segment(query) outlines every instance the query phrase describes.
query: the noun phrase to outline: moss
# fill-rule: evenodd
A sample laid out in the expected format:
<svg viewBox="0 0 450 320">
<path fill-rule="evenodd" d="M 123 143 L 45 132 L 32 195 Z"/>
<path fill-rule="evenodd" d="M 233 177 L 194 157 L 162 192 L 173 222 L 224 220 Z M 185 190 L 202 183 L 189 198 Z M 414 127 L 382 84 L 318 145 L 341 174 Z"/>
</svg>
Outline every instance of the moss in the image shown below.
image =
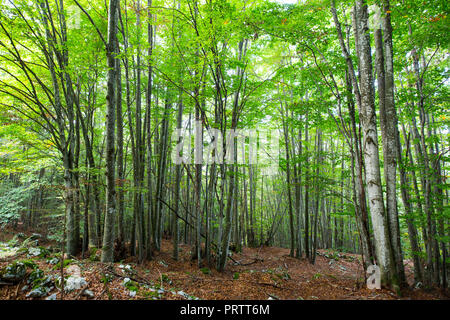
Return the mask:
<svg viewBox="0 0 450 320">
<path fill-rule="evenodd" d="M 205 267 L 200 269 L 203 274 L 207 275 L 211 274 L 211 270 L 209 268 Z"/>
<path fill-rule="evenodd" d="M 18 282 L 19 282 L 26 277 L 27 273 L 27 269 L 33 269 L 33 270 L 37 268 L 37 265 L 31 260 L 19 260 L 21 261 L 16 261 L 8 265 L 2 269 L 0 271 L 0 279 L 4 279 L 5 281 Z"/>
<path fill-rule="evenodd" d="M 94 247 L 90 248 L 90 254 L 89 259 L 91 262 L 100 261 L 100 258 L 98 254 L 96 253 L 98 253 L 98 249 Z"/>
<path fill-rule="evenodd" d="M 65 259 L 63 262 L 63 266 L 65 267 L 73 262 L 73 260 L 71 259 Z M 52 268 L 55 270 L 57 270 L 61 268 L 61 261 L 60 261 Z"/>
</svg>

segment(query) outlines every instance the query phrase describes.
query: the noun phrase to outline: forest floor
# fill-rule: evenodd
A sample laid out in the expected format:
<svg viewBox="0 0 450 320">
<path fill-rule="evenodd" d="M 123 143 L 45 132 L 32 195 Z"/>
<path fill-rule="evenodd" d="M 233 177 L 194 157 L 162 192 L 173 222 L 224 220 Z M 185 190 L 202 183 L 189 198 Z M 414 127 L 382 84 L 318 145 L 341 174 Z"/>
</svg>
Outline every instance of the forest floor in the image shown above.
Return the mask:
<svg viewBox="0 0 450 320">
<path fill-rule="evenodd" d="M 400 297 L 387 289 L 371 290 L 366 288 L 362 266 L 359 255 L 338 252 L 330 250 L 319 250 L 314 266 L 305 259 L 290 258 L 288 249 L 273 247 L 243 248 L 242 253 L 233 253 L 232 258 L 228 263 L 225 272 L 220 273 L 213 269 L 197 267 L 197 261 L 191 261 L 190 245 L 180 245 L 179 261 L 172 259 L 172 243 L 167 239 L 162 242 L 161 251 L 155 254 L 152 260 L 141 264 L 136 264 L 131 257 L 110 267 L 96 261 L 100 252 L 93 253 L 89 258 L 67 260 L 63 276 L 77 276 L 86 279 L 78 288 L 64 294 L 64 299 L 84 300 L 89 299 L 99 300 L 118 299 L 171 299 L 258 300 L 277 299 L 312 300 L 390 300 L 399 299 L 418 300 L 449 299 L 449 295 L 437 290 L 405 289 Z M 1 256 L 1 252 L 6 252 L 6 242 L 12 238 L 13 232 L 0 232 L 0 261 L 0 271 L 15 261 L 25 260 L 34 262 L 34 270 L 39 269 L 44 272 L 39 273 L 40 280 L 30 281 L 30 269 L 24 278 L 8 285 L 0 280 L 0 300 L 45 299 L 61 299 L 60 290 L 50 284 L 43 295 L 34 298 L 31 293 L 32 289 L 52 281 L 42 281 L 48 276 L 56 278 L 60 275 L 60 269 L 56 264 L 55 254 L 47 253 L 40 256 L 33 256 L 33 251 L 14 248 L 11 253 Z M 406 270 L 409 280 L 412 281 L 411 263 L 406 260 Z M 53 245 L 49 242 L 41 240 L 38 248 L 47 248 Z"/>
</svg>

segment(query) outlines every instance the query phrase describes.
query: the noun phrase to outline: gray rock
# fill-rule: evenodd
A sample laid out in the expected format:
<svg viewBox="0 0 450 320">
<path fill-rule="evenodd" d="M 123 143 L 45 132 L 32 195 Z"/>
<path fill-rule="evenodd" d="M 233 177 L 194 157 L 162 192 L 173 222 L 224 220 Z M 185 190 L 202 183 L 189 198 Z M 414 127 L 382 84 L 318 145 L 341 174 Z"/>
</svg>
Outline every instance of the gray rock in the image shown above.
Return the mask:
<svg viewBox="0 0 450 320">
<path fill-rule="evenodd" d="M 41 254 L 41 250 L 40 248 L 36 248 L 32 247 L 33 248 L 29 248 L 28 252 L 28 256 L 35 257 L 35 256 L 39 256 Z"/>
<path fill-rule="evenodd" d="M 54 277 L 51 275 L 47 276 L 46 276 L 43 280 L 41 285 L 44 286 L 49 287 L 53 285 L 54 283 Z"/>
<path fill-rule="evenodd" d="M 87 285 L 87 281 L 84 278 L 76 276 L 69 276 L 71 277 L 67 278 L 65 287 L 63 288 L 67 291 L 71 291 L 80 289 L 85 286 Z"/>
<path fill-rule="evenodd" d="M 47 260 L 47 261 L 49 264 L 56 265 L 60 260 L 59 258 L 55 257 L 53 258 Z"/>
<path fill-rule="evenodd" d="M 91 299 L 95 298 L 95 294 L 90 290 L 87 289 L 83 291 L 82 296 L 84 296 L 90 299 Z"/>
<path fill-rule="evenodd" d="M 4 281 L 19 282 L 26 277 L 26 267 L 23 263 L 19 262 L 13 264 L 6 267 L 6 271 L 1 277 Z"/>
<path fill-rule="evenodd" d="M 51 295 L 46 298 L 45 300 L 56 300 L 57 296 L 55 292 L 54 294 Z"/>
<path fill-rule="evenodd" d="M 44 289 L 40 287 L 39 287 L 35 289 L 34 289 L 27 294 L 26 297 L 35 298 L 40 298 L 46 295 L 47 293 L 48 292 Z"/>
</svg>

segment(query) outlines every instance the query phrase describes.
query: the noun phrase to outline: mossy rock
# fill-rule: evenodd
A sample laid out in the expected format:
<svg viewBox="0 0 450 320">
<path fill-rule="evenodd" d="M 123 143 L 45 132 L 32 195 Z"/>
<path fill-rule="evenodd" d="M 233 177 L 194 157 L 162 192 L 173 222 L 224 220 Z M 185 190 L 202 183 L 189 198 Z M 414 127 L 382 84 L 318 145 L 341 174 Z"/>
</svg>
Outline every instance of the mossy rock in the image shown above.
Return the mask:
<svg viewBox="0 0 450 320">
<path fill-rule="evenodd" d="M 29 268 L 34 269 L 38 266 L 32 261 L 28 260 L 20 260 L 22 261 L 17 261 L 10 264 L 0 270 L 0 279 L 10 282 L 15 283 L 17 283 L 23 280 L 27 275 L 27 269 Z"/>
</svg>

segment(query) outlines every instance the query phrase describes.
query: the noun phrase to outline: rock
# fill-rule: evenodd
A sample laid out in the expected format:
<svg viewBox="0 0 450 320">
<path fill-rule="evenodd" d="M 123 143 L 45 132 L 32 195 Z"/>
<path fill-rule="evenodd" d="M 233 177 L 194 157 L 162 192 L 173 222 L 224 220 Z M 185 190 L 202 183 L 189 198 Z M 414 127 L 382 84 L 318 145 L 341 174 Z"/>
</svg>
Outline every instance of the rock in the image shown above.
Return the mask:
<svg viewBox="0 0 450 320">
<path fill-rule="evenodd" d="M 41 254 L 41 250 L 40 248 L 36 248 L 33 247 L 29 248 L 28 252 L 28 256 L 35 257 L 40 255 Z"/>
<path fill-rule="evenodd" d="M 45 300 L 56 300 L 57 298 L 57 294 L 55 293 L 51 295 L 46 298 Z"/>
<path fill-rule="evenodd" d="M 2 279 L 6 281 L 17 282 L 19 282 L 25 278 L 26 274 L 26 266 L 21 262 L 16 262 L 6 267 L 4 272 L 0 277 Z"/>
<path fill-rule="evenodd" d="M 36 269 L 32 271 L 28 277 L 27 282 L 29 284 L 33 287 L 34 284 L 38 284 L 39 283 L 43 280 L 44 276 L 44 273 L 42 269 L 36 268 Z"/>
<path fill-rule="evenodd" d="M 43 286 L 49 287 L 53 286 L 54 282 L 54 277 L 52 275 L 48 275 L 48 276 L 44 278 L 41 284 Z"/>
<path fill-rule="evenodd" d="M 90 299 L 96 298 L 95 297 L 95 293 L 94 295 L 93 291 L 87 289 L 83 291 L 82 296 L 84 296 Z"/>
<path fill-rule="evenodd" d="M 68 274 L 78 277 L 81 277 L 81 270 L 79 266 L 77 265 L 69 265 L 66 270 Z"/>
<path fill-rule="evenodd" d="M 55 257 L 50 259 L 49 260 L 48 258 L 47 263 L 54 265 L 56 265 L 60 260 L 59 258 Z"/>
<path fill-rule="evenodd" d="M 35 240 L 43 238 L 42 237 L 42 235 L 37 233 L 33 233 L 30 237 L 31 240 Z"/>
<path fill-rule="evenodd" d="M 46 295 L 48 291 L 41 287 L 37 287 L 39 288 L 34 289 L 27 294 L 26 297 L 35 298 L 40 298 Z"/>
<path fill-rule="evenodd" d="M 69 291 L 78 290 L 87 285 L 87 283 L 86 279 L 78 276 L 73 276 L 73 275 L 68 278 L 67 278 L 65 287 L 63 288 L 67 291 Z"/>
</svg>

